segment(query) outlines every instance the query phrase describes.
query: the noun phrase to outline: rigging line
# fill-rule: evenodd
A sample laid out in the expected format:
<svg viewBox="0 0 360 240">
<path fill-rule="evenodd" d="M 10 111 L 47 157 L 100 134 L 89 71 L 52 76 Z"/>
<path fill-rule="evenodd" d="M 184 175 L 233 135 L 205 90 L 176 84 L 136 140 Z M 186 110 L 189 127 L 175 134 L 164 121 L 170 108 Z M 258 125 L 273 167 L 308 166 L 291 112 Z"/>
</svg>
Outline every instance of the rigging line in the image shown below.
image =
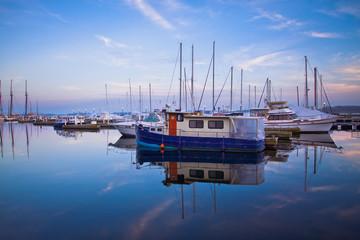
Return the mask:
<svg viewBox="0 0 360 240">
<path fill-rule="evenodd" d="M 264 92 L 264 91 L 266 87 L 266 80 L 264 86 L 259 102 L 258 105 L 259 108 Z"/>
<path fill-rule="evenodd" d="M 276 96 L 274 90 L 273 86 L 272 88 L 271 86 L 275 100 L 275 103 L 277 101 Z"/>
<path fill-rule="evenodd" d="M 171 83 L 170 86 L 167 97 L 166 103 L 168 103 L 168 101 L 172 85 L 174 77 L 175 71 L 177 64 L 178 59 L 180 50 L 180 49 L 179 47 L 176 60 L 172 75 Z"/>
<path fill-rule="evenodd" d="M 224 83 L 221 90 L 215 103 L 215 107 L 216 106 L 218 101 L 220 97 L 224 87 L 228 79 L 229 75 L 231 71 L 231 69 L 230 69 Z"/>
<path fill-rule="evenodd" d="M 193 101 L 191 101 L 192 103 L 192 109 L 196 110 L 195 109 L 195 98 L 194 100 L 192 95 L 191 97 L 190 89 L 191 89 L 189 85 L 189 81 L 187 81 L 187 92 L 188 92 L 190 96 L 187 98 L 191 98 L 189 99 Z"/>
<path fill-rule="evenodd" d="M 205 83 L 203 89 L 201 97 L 199 103 L 198 107 L 198 111 L 200 110 L 200 106 L 202 101 L 205 89 L 209 74 L 211 66 L 213 61 L 213 57 L 211 57 L 211 62 L 210 60 L 209 68 L 207 74 Z"/>
</svg>

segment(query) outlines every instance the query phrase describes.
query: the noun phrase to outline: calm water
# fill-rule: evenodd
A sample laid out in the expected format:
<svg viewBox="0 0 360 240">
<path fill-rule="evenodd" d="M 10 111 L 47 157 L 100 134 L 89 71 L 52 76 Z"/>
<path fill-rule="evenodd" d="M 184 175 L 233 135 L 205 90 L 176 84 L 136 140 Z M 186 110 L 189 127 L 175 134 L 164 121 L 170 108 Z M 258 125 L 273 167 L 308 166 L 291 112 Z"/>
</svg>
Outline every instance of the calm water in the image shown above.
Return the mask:
<svg viewBox="0 0 360 240">
<path fill-rule="evenodd" d="M 279 152 L 269 151 L 259 154 L 220 154 L 198 153 L 156 152 L 134 148 L 131 139 L 119 139 L 120 135 L 116 130 L 106 130 L 96 133 L 85 132 L 67 133 L 54 131 L 52 127 L 35 127 L 30 124 L 13 124 L 3 123 L 1 127 L 0 187 L 0 239 L 283 239 L 360 239 L 360 133 L 334 131 L 329 135 L 306 135 L 292 143 L 282 142 Z M 185 177 L 172 180 L 174 173 Z M 197 180 L 193 182 L 188 175 L 190 171 Z"/>
</svg>

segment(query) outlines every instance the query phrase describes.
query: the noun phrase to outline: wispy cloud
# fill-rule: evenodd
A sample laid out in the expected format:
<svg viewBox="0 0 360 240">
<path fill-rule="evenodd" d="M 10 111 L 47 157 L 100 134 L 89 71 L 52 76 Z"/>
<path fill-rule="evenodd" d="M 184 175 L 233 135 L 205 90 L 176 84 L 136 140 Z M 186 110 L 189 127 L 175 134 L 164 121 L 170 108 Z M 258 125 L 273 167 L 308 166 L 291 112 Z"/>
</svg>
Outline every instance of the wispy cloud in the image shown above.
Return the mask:
<svg viewBox="0 0 360 240">
<path fill-rule="evenodd" d="M 106 37 L 100 35 L 96 35 L 95 37 L 102 41 L 103 41 L 106 46 L 111 47 L 111 42 L 112 40 Z"/>
<path fill-rule="evenodd" d="M 326 9 L 321 9 L 317 11 L 321 13 L 332 17 L 339 17 L 344 15 L 348 15 L 360 18 L 360 3 L 358 2 L 341 2 L 337 4 L 335 9 L 330 9 L 332 10 Z"/>
<path fill-rule="evenodd" d="M 109 47 L 113 47 L 127 49 L 139 49 L 143 47 L 139 46 L 130 46 L 126 44 L 117 42 L 107 37 L 100 35 L 95 35 L 96 38 L 104 42 L 105 46 Z"/>
<path fill-rule="evenodd" d="M 337 9 L 340 13 L 345 14 L 351 15 L 356 17 L 360 18 L 360 3 L 358 2 L 354 3 L 349 2 L 345 3 L 343 2 L 338 5 L 338 9 Z"/>
<path fill-rule="evenodd" d="M 305 32 L 306 35 L 316 38 L 340 38 L 341 36 L 340 34 L 336 33 L 327 33 L 323 32 L 325 33 L 310 31 L 312 32 Z"/>
<path fill-rule="evenodd" d="M 130 231 L 127 233 L 130 235 L 125 238 L 127 239 L 137 239 L 145 237 L 143 235 L 145 231 L 149 226 L 153 224 L 153 223 L 173 202 L 173 200 L 167 200 L 157 206 L 154 207 L 150 210 L 144 213 L 144 214 L 137 222 L 136 227 L 131 227 Z"/>
<path fill-rule="evenodd" d="M 252 72 L 256 67 L 263 66 L 277 66 L 282 65 L 289 64 L 289 57 L 285 51 L 277 51 L 255 57 L 256 53 L 254 49 L 256 46 L 251 46 L 249 47 L 244 47 L 237 51 L 231 53 L 224 56 L 225 61 L 232 63 L 235 67 L 239 69 L 243 69 Z"/>
<path fill-rule="evenodd" d="M 258 15 L 247 21 L 255 21 L 259 19 L 266 19 L 270 20 L 275 23 L 277 24 L 270 26 L 270 29 L 279 30 L 280 30 L 291 27 L 297 27 L 302 25 L 305 24 L 294 19 L 289 19 L 280 14 L 276 13 L 270 13 L 265 11 L 261 9 L 257 9 L 258 13 Z"/>
<path fill-rule="evenodd" d="M 327 186 L 311 187 L 310 190 L 310 192 L 314 192 L 327 191 L 335 191 L 341 188 L 339 187 L 341 186 L 329 185 Z"/>
<path fill-rule="evenodd" d="M 69 23 L 69 21 L 65 20 L 60 14 L 50 13 L 52 12 L 47 12 L 48 15 L 55 18 L 60 21 L 64 23 Z"/>
<path fill-rule="evenodd" d="M 176 28 L 162 16 L 152 7 L 145 2 L 145 0 L 128 0 L 129 3 L 133 5 L 144 15 L 150 19 L 150 20 L 166 29 L 172 30 Z"/>
</svg>

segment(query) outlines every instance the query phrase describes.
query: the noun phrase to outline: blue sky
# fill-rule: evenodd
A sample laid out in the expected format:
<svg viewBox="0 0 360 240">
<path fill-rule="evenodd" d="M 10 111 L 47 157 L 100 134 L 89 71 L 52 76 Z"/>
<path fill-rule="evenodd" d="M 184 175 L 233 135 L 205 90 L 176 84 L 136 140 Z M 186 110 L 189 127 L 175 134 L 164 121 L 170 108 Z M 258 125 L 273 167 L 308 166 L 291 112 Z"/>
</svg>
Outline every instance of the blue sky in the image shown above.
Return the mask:
<svg viewBox="0 0 360 240">
<path fill-rule="evenodd" d="M 120 111 L 129 108 L 129 78 L 132 84 L 133 108 L 139 108 L 139 86 L 141 85 L 143 100 L 142 109 L 149 108 L 149 82 L 152 86 L 153 96 L 153 106 L 159 108 L 178 99 L 179 79 L 179 67 L 177 59 L 179 43 L 183 42 L 183 66 L 189 79 L 191 75 L 191 46 L 194 45 L 194 62 L 195 100 L 198 105 L 211 59 L 213 44 L 215 40 L 215 96 L 219 94 L 230 68 L 234 66 L 234 109 L 240 109 L 240 70 L 244 69 L 243 108 L 248 108 L 250 84 L 250 108 L 255 105 L 255 85 L 257 102 L 267 78 L 271 78 L 275 96 L 296 104 L 296 87 L 299 86 L 301 103 L 304 98 L 304 56 L 309 57 L 309 72 L 310 104 L 314 105 L 312 68 L 317 67 L 323 79 L 332 105 L 360 105 L 360 1 L 305 0 L 299 1 L 266 0 L 244 1 L 219 0 L 197 1 L 169 0 L 160 1 L 150 0 L 69 0 L 57 1 L 29 0 L 0 0 L 0 74 L 3 108 L 6 113 L 9 99 L 10 80 L 12 79 L 15 99 L 14 110 L 23 114 L 25 81 L 28 81 L 29 98 L 34 109 L 37 100 L 41 112 L 62 112 L 98 110 Z M 200 105 L 210 107 L 212 103 L 212 73 L 211 71 L 203 101 Z M 228 78 L 218 103 L 218 107 L 229 106 L 230 82 Z M 105 99 L 105 83 L 108 91 L 108 106 Z"/>
</svg>

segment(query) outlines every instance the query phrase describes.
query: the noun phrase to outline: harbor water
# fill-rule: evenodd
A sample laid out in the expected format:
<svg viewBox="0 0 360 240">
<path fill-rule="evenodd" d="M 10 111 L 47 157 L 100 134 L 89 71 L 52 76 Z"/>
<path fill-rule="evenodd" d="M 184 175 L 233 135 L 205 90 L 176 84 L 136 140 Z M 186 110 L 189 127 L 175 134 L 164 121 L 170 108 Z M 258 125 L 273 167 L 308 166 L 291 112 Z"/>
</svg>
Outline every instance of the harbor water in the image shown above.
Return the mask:
<svg viewBox="0 0 360 240">
<path fill-rule="evenodd" d="M 290 141 L 282 141 L 276 149 L 256 154 L 241 154 L 190 152 L 162 152 L 136 147 L 135 139 L 123 139 L 118 131 L 109 129 L 96 132 L 55 131 L 52 126 L 34 126 L 30 124 L 0 123 L 1 136 L 0 181 L 0 239 L 360 239 L 360 132 L 334 131 L 329 134 L 301 135 Z"/>
</svg>

